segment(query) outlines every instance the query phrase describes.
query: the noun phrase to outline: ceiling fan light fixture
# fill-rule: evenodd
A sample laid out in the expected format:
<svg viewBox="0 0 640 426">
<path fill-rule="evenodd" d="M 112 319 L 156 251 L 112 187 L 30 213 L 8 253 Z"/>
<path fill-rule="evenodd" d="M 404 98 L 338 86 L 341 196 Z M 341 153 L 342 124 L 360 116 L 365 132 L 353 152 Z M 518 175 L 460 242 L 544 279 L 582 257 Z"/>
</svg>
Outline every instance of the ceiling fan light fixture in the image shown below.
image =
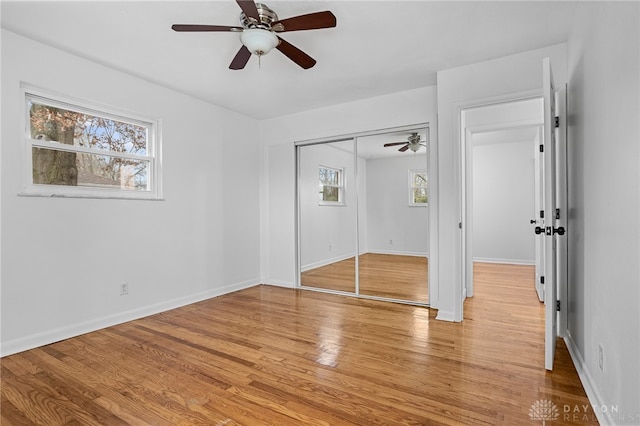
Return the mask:
<svg viewBox="0 0 640 426">
<path fill-rule="evenodd" d="M 420 144 L 418 143 L 412 144 L 414 143 L 410 143 L 409 145 L 409 149 L 414 152 L 417 152 L 420 148 Z"/>
<path fill-rule="evenodd" d="M 277 36 L 272 32 L 268 30 L 259 28 L 253 28 L 249 29 L 245 29 L 241 34 L 240 39 L 242 43 L 250 52 L 259 56 L 265 55 L 278 45 L 279 41 Z"/>
</svg>

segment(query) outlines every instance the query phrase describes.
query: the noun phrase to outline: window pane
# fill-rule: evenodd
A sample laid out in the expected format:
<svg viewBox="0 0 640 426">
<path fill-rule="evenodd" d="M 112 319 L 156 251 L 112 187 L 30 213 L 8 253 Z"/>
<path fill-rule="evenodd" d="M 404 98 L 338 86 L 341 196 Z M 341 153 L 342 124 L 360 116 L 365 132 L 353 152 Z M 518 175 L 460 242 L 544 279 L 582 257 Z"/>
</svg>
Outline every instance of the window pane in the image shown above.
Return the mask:
<svg viewBox="0 0 640 426">
<path fill-rule="evenodd" d="M 339 181 L 339 175 L 338 171 L 334 170 L 329 170 L 328 177 L 328 183 L 335 185 L 337 185 Z"/>
<path fill-rule="evenodd" d="M 339 188 L 335 187 L 328 186 L 324 186 L 322 195 L 323 195 L 322 199 L 323 201 L 327 201 L 338 202 L 339 200 Z"/>
<path fill-rule="evenodd" d="M 65 144 L 108 151 L 141 155 L 146 157 L 148 149 L 148 127 L 123 122 L 103 117 L 68 110 L 33 101 L 29 101 L 30 137 L 34 139 L 55 141 Z"/>
<path fill-rule="evenodd" d="M 427 186 L 427 182 L 426 173 L 414 173 L 413 186 L 420 187 L 425 187 Z"/>
<path fill-rule="evenodd" d="M 340 171 L 338 170 L 319 167 L 319 179 L 320 183 L 324 184 L 339 185 L 340 179 Z"/>
<path fill-rule="evenodd" d="M 413 191 L 413 197 L 414 203 L 426 203 L 428 202 L 427 189 L 425 188 L 414 188 Z"/>
<path fill-rule="evenodd" d="M 102 155 L 86 154 L 32 147 L 33 184 L 93 187 L 100 187 L 131 191 L 148 191 L 148 176 L 149 162 Z"/>
</svg>

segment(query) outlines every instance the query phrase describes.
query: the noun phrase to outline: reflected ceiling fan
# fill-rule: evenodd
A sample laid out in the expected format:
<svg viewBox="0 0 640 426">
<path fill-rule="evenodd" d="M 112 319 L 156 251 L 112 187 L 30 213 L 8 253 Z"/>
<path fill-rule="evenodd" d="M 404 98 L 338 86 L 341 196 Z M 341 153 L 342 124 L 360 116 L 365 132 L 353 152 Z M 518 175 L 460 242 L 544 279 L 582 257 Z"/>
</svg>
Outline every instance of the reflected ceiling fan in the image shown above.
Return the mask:
<svg viewBox="0 0 640 426">
<path fill-rule="evenodd" d="M 393 146 L 404 145 L 397 151 L 404 152 L 410 149 L 411 151 L 416 152 L 423 146 L 426 147 L 426 144 L 422 142 L 420 134 L 416 133 L 412 133 L 408 138 L 408 140 L 403 142 L 396 142 L 388 143 L 384 144 L 384 147 L 389 147 Z"/>
<path fill-rule="evenodd" d="M 330 11 L 316 12 L 280 20 L 275 12 L 262 3 L 256 3 L 252 0 L 235 0 L 243 11 L 240 15 L 240 26 L 199 25 L 195 24 L 172 24 L 172 30 L 179 32 L 239 32 L 242 46 L 228 67 L 233 70 L 243 69 L 253 53 L 259 57 L 269 53 L 274 47 L 294 62 L 304 69 L 312 68 L 317 63 L 314 59 L 296 47 L 276 35 L 283 32 L 329 28 L 336 26 L 336 18 Z"/>
</svg>

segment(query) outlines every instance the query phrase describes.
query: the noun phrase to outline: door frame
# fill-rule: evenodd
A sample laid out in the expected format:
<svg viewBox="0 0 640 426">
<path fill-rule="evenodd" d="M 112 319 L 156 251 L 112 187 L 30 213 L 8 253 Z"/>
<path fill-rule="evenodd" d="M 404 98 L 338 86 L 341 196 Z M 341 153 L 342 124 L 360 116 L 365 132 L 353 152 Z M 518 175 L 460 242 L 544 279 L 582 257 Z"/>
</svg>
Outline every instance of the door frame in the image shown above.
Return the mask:
<svg viewBox="0 0 640 426">
<path fill-rule="evenodd" d="M 453 116 L 456 120 L 453 126 L 457 129 L 454 133 L 457 140 L 454 144 L 454 156 L 456 160 L 454 164 L 454 175 L 455 179 L 454 186 L 457 190 L 458 202 L 458 208 L 459 238 L 457 242 L 454 270 L 455 284 L 453 288 L 454 292 L 453 321 L 462 321 L 464 316 L 464 309 L 463 305 L 465 298 L 473 296 L 473 286 L 467 287 L 467 276 L 473 273 L 469 269 L 469 250 L 467 246 L 470 240 L 467 234 L 467 219 L 471 216 L 467 212 L 467 193 L 466 186 L 468 171 L 467 172 L 466 147 L 467 143 L 466 124 L 464 120 L 464 111 L 470 109 L 527 100 L 534 98 L 541 98 L 543 94 L 541 87 L 540 89 L 525 91 L 455 103 L 453 107 Z"/>
<path fill-rule="evenodd" d="M 473 262 L 471 250 L 472 223 L 468 222 L 472 215 L 472 210 L 468 210 L 467 191 L 467 180 L 470 173 L 467 158 L 467 146 L 472 131 L 485 130 L 481 126 L 467 128 L 464 118 L 464 112 L 470 109 L 524 101 L 543 97 L 543 89 L 537 89 L 492 97 L 482 98 L 454 105 L 454 112 L 457 142 L 454 146 L 454 154 L 457 159 L 455 166 L 456 181 L 455 186 L 458 190 L 459 221 L 460 239 L 458 245 L 459 249 L 455 266 L 458 285 L 454 286 L 455 301 L 454 308 L 454 321 L 462 321 L 464 314 L 464 298 L 473 296 L 472 266 Z M 560 225 L 567 228 L 568 217 L 567 202 L 568 184 L 567 180 L 566 95 L 566 85 L 557 88 L 557 111 L 560 121 L 558 140 L 556 144 L 556 154 L 560 168 L 559 173 L 560 185 L 563 189 L 563 194 L 558 201 L 561 211 L 566 213 L 561 214 Z M 558 336 L 565 336 L 568 322 L 568 310 L 567 255 L 568 249 L 565 237 L 564 244 L 559 247 L 558 252 L 564 261 L 557 262 L 561 266 L 558 275 L 558 299 L 564 308 L 560 311 L 558 319 Z M 528 123 L 510 123 L 514 125 L 532 125 L 535 119 Z"/>
</svg>

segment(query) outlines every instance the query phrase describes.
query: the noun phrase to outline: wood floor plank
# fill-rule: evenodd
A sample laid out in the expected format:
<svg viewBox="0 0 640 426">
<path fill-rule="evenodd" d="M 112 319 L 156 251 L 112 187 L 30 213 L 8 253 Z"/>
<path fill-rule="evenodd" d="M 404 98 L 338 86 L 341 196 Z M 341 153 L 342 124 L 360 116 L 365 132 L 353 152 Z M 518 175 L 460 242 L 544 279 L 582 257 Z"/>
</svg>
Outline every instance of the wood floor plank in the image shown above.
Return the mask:
<svg viewBox="0 0 640 426">
<path fill-rule="evenodd" d="M 73 424 L 128 425 L 374 425 L 378 424 L 509 425 L 530 423 L 529 410 L 536 401 L 549 400 L 559 408 L 559 416 L 552 424 L 575 424 L 573 418 L 564 418 L 563 407 L 581 407 L 590 405 L 562 339 L 557 342 L 554 371 L 544 370 L 544 306 L 538 302 L 533 285 L 533 269 L 527 266 L 475 264 L 475 296 L 466 301 L 464 323 L 436 322 L 434 309 L 262 285 L 3 358 L 1 368 L 1 425 L 69 425 Z M 580 417 L 581 424 L 598 424 L 589 407 Z M 377 273 L 384 280 L 384 270 Z"/>
</svg>

